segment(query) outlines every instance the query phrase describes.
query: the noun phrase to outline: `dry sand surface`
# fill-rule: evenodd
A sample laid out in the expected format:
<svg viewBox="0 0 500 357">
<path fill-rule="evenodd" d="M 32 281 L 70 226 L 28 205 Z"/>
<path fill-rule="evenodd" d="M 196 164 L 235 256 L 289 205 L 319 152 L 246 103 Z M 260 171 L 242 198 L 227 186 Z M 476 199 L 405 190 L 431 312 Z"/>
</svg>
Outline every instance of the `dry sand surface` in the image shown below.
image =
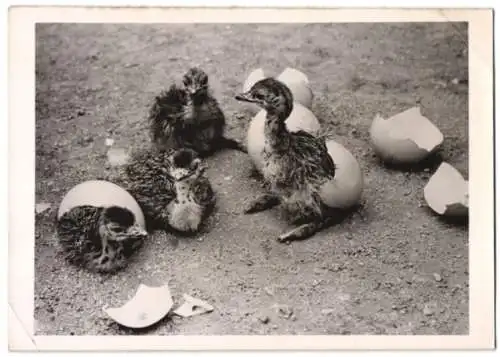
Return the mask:
<svg viewBox="0 0 500 357">
<path fill-rule="evenodd" d="M 38 24 L 36 30 L 36 202 L 50 202 L 53 208 L 36 216 L 35 314 L 37 334 L 132 334 L 107 318 L 102 306 L 120 306 L 132 296 L 140 283 L 157 286 L 168 282 L 177 305 L 186 293 L 205 300 L 215 307 L 214 312 L 189 318 L 169 317 L 141 334 L 468 334 L 468 226 L 444 221 L 432 213 L 423 199 L 423 186 L 443 158 L 468 178 L 468 79 L 467 26 L 461 23 L 416 24 L 246 25 L 132 25 Z M 366 179 L 362 208 L 345 221 L 306 240 L 288 245 L 278 243 L 275 238 L 289 227 L 276 210 L 243 216 L 241 207 L 262 190 L 259 180 L 250 176 L 251 164 L 247 155 L 233 151 L 220 152 L 207 160 L 210 177 L 217 192 L 218 205 L 205 230 L 193 238 L 180 238 L 156 232 L 126 270 L 107 278 L 69 266 L 61 257 L 54 235 L 54 221 L 58 204 L 68 189 L 83 181 L 107 176 L 105 138 L 111 135 L 118 146 L 134 149 L 148 145 L 146 114 L 153 96 L 176 80 L 192 65 L 200 65 L 209 75 L 212 88 L 227 116 L 229 136 L 243 139 L 254 109 L 233 99 L 250 70 L 263 66 L 273 75 L 290 65 L 308 74 L 315 96 L 313 110 L 323 125 L 358 158 Z M 418 104 L 443 133 L 446 139 L 438 155 L 426 165 L 413 170 L 386 167 L 379 162 L 370 147 L 368 129 L 375 114 L 391 115 Z"/>
</svg>

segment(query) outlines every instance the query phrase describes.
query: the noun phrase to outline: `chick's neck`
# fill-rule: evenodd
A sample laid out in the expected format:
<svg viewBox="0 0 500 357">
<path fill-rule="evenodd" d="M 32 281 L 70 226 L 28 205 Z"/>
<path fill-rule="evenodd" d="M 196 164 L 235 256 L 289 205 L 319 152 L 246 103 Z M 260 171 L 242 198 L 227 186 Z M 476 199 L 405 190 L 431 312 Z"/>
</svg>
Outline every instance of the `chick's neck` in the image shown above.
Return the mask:
<svg viewBox="0 0 500 357">
<path fill-rule="evenodd" d="M 290 138 L 290 134 L 286 126 L 285 121 L 288 116 L 278 111 L 269 111 L 268 109 L 265 122 L 265 129 L 264 131 L 266 140 L 269 144 L 274 150 L 286 150 L 288 147 Z"/>
</svg>

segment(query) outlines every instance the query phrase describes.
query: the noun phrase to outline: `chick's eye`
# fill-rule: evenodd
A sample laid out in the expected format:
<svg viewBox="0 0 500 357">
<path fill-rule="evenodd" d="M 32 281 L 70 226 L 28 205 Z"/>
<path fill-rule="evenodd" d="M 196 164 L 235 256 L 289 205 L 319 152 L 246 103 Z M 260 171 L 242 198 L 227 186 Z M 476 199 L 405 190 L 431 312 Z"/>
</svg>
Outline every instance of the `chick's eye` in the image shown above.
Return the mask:
<svg viewBox="0 0 500 357">
<path fill-rule="evenodd" d="M 110 228 L 112 229 L 111 230 L 116 233 L 122 232 L 124 230 L 123 227 L 119 226 L 114 226 Z"/>
</svg>

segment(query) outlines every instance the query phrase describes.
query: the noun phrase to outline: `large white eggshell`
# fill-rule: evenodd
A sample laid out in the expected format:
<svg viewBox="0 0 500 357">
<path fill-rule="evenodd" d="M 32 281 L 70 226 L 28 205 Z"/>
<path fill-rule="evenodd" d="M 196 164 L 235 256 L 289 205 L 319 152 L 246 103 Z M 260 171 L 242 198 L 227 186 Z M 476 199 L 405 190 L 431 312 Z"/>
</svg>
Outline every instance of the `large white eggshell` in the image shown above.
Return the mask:
<svg viewBox="0 0 500 357">
<path fill-rule="evenodd" d="M 256 168 L 260 171 L 262 167 L 262 154 L 265 142 L 265 134 L 264 134 L 266 114 L 266 110 L 260 110 L 257 114 L 251 121 L 247 133 L 247 150 L 250 157 Z M 299 103 L 295 102 L 293 108 L 292 112 L 285 122 L 288 130 L 292 132 L 303 130 L 312 134 L 317 134 L 321 127 L 319 122 L 315 115 L 310 110 Z"/>
<path fill-rule="evenodd" d="M 144 215 L 139 205 L 130 193 L 121 187 L 113 183 L 102 180 L 89 180 L 81 183 L 72 188 L 64 197 L 61 202 L 58 211 L 58 218 L 75 207 L 85 205 L 89 205 L 97 207 L 108 207 L 113 205 L 129 209 L 135 216 L 137 222 L 143 227 L 145 227 L 145 220 Z"/>
<path fill-rule="evenodd" d="M 131 328 L 144 328 L 152 325 L 158 322 L 167 315 L 173 306 L 173 300 L 171 296 L 170 291 L 167 285 L 156 287 L 151 287 L 141 284 L 134 296 L 122 306 L 118 308 L 103 308 L 108 316 L 121 325 Z"/>
<path fill-rule="evenodd" d="M 465 180 L 458 170 L 448 163 L 443 162 L 429 180 L 424 189 L 424 197 L 429 207 L 434 211 L 440 215 L 449 216 L 466 216 L 468 213 L 468 181 Z"/>
<path fill-rule="evenodd" d="M 313 93 L 310 87 L 309 80 L 305 74 L 295 69 L 288 67 L 277 77 L 278 80 L 286 84 L 293 94 L 294 100 L 300 103 L 306 107 L 312 110 L 313 98 Z"/>
<path fill-rule="evenodd" d="M 327 206 L 335 208 L 346 209 L 355 206 L 360 202 L 364 185 L 364 178 L 358 161 L 349 150 L 348 150 L 341 144 L 333 140 L 330 140 L 326 143 L 328 151 L 336 166 L 335 176 L 334 179 L 324 184 L 321 189 L 320 194 L 322 200 Z"/>
<path fill-rule="evenodd" d="M 370 132 L 372 146 L 377 155 L 382 158 L 385 162 L 391 163 L 408 164 L 416 163 L 422 160 L 437 149 L 444 139 L 443 135 L 437 127 L 427 118 L 421 115 L 419 106 L 407 110 L 387 119 L 377 115 L 372 122 Z"/>
<path fill-rule="evenodd" d="M 296 69 L 287 67 L 276 79 L 284 83 L 291 91 L 295 102 L 297 102 L 309 109 L 312 109 L 313 99 L 313 93 L 310 87 L 309 80 L 305 74 Z M 258 68 L 251 72 L 245 81 L 243 87 L 243 92 L 249 91 L 254 84 L 268 76 L 262 68 Z"/>
</svg>

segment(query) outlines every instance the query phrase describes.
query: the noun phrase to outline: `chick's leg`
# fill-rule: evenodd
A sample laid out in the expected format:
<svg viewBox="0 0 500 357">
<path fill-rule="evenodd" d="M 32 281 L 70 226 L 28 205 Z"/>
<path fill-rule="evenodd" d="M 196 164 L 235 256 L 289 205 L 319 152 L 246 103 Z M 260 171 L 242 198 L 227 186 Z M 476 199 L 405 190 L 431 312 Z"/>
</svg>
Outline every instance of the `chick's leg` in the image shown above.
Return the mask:
<svg viewBox="0 0 500 357">
<path fill-rule="evenodd" d="M 278 196 L 271 194 L 262 194 L 252 201 L 245 207 L 244 212 L 246 214 L 254 213 L 266 210 L 278 205 L 281 202 Z"/>
<path fill-rule="evenodd" d="M 323 228 L 323 224 L 318 221 L 312 221 L 314 222 L 307 223 L 300 226 L 279 236 L 277 240 L 282 243 L 289 243 L 296 240 L 303 240 L 309 238 Z"/>
</svg>

